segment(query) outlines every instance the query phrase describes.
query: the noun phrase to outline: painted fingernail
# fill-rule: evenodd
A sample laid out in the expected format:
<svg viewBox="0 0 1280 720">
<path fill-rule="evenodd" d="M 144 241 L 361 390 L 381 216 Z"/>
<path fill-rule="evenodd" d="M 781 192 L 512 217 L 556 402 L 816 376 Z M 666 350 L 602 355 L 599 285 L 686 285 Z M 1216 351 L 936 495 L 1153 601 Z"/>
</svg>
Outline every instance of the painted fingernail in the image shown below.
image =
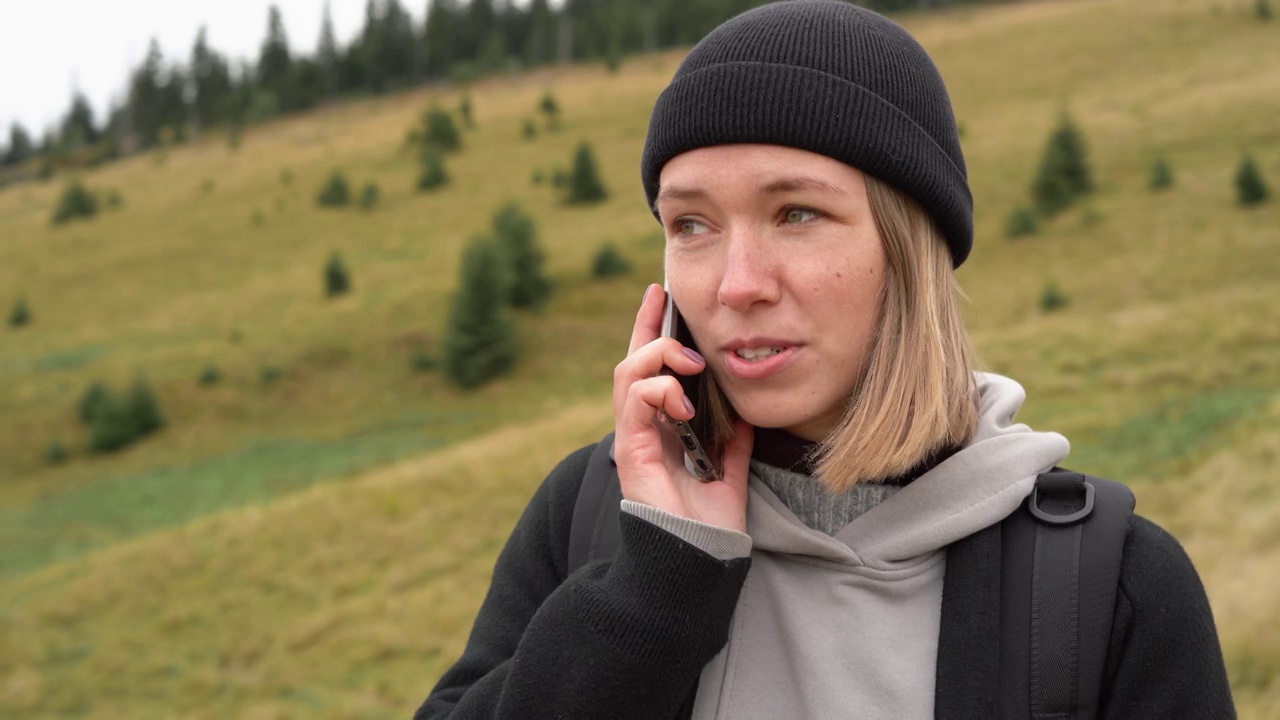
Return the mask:
<svg viewBox="0 0 1280 720">
<path fill-rule="evenodd" d="M 682 352 L 692 360 L 700 364 L 705 362 L 705 360 L 699 353 L 688 347 L 684 347 Z"/>
<path fill-rule="evenodd" d="M 695 409 L 693 405 L 686 395 L 683 400 L 685 407 L 691 416 L 695 414 Z"/>
</svg>

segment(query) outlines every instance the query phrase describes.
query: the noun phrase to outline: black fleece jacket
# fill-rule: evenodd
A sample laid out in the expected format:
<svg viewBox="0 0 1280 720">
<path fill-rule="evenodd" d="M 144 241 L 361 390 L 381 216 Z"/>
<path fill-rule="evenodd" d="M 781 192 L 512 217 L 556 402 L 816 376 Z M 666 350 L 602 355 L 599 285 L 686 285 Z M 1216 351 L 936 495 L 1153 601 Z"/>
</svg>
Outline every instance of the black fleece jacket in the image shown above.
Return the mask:
<svg viewBox="0 0 1280 720">
<path fill-rule="evenodd" d="M 416 720 L 431 718 L 528 718 L 673 719 L 690 717 L 701 668 L 725 646 L 736 602 L 751 563 L 749 558 L 720 561 L 666 531 L 626 513 L 621 514 L 621 542 L 615 559 L 590 563 L 567 578 L 567 552 L 573 510 L 593 444 L 568 455 L 539 487 L 497 560 L 491 585 L 461 659 L 445 673 L 414 716 Z M 1152 522 L 1135 515 L 1125 546 L 1115 618 L 1104 676 L 1102 718 L 1218 719 L 1236 717 L 1208 598 L 1190 560 L 1175 539 Z M 999 597 L 999 531 L 983 531 L 952 545 L 945 577 L 935 703 L 936 718 L 1001 718 L 998 676 L 998 612 L 992 612 L 991 599 Z"/>
</svg>

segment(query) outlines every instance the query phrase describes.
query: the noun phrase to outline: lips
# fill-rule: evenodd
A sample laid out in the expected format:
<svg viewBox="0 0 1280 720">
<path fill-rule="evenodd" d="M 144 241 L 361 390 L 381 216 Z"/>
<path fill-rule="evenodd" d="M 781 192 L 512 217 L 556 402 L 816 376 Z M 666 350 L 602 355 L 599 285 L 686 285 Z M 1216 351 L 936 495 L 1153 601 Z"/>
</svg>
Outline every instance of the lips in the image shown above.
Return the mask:
<svg viewBox="0 0 1280 720">
<path fill-rule="evenodd" d="M 737 348 L 723 352 L 726 369 L 735 377 L 744 380 L 759 380 L 773 376 L 781 372 L 794 361 L 802 350 L 802 346 L 790 345 L 780 343 L 771 345 L 749 345 L 743 346 L 758 348 L 767 347 L 782 348 L 782 351 L 761 359 L 753 360 L 744 359 L 737 354 Z"/>
</svg>

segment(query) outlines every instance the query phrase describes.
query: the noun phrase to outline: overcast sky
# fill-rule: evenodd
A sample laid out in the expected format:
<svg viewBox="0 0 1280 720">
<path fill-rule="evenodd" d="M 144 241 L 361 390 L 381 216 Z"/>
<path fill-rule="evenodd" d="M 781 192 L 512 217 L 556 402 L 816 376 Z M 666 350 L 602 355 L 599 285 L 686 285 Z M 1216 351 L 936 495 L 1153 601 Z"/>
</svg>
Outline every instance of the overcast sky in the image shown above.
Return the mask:
<svg viewBox="0 0 1280 720">
<path fill-rule="evenodd" d="M 209 45 L 234 58 L 256 59 L 266 28 L 270 0 L 0 0 L 0 144 L 7 143 L 9 123 L 20 121 L 36 139 L 68 110 L 73 89 L 83 92 L 93 107 L 96 119 L 100 124 L 111 100 L 123 100 L 129 70 L 143 60 L 151 37 L 157 37 L 166 60 L 186 63 L 200 25 L 207 26 Z M 291 51 L 313 53 L 320 33 L 324 0 L 274 0 L 282 14 Z M 344 46 L 357 34 L 363 22 L 365 0 L 329 0 L 337 38 Z M 424 19 L 426 0 L 401 0 L 416 22 Z"/>
</svg>

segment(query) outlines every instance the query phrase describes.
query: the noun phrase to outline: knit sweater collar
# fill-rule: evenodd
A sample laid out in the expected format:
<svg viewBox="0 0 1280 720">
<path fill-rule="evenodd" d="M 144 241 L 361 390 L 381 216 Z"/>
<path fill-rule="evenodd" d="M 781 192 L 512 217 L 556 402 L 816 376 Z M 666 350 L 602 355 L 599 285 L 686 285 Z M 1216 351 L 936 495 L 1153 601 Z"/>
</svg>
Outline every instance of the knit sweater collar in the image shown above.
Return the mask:
<svg viewBox="0 0 1280 720">
<path fill-rule="evenodd" d="M 812 476 L 815 470 L 814 457 L 820 443 L 803 439 L 779 428 L 766 428 L 756 427 L 753 455 L 754 459 L 767 465 L 797 473 Z M 943 462 L 957 451 L 958 447 L 941 447 L 921 460 L 916 466 L 901 474 L 881 481 L 885 485 L 904 486 Z"/>
</svg>

